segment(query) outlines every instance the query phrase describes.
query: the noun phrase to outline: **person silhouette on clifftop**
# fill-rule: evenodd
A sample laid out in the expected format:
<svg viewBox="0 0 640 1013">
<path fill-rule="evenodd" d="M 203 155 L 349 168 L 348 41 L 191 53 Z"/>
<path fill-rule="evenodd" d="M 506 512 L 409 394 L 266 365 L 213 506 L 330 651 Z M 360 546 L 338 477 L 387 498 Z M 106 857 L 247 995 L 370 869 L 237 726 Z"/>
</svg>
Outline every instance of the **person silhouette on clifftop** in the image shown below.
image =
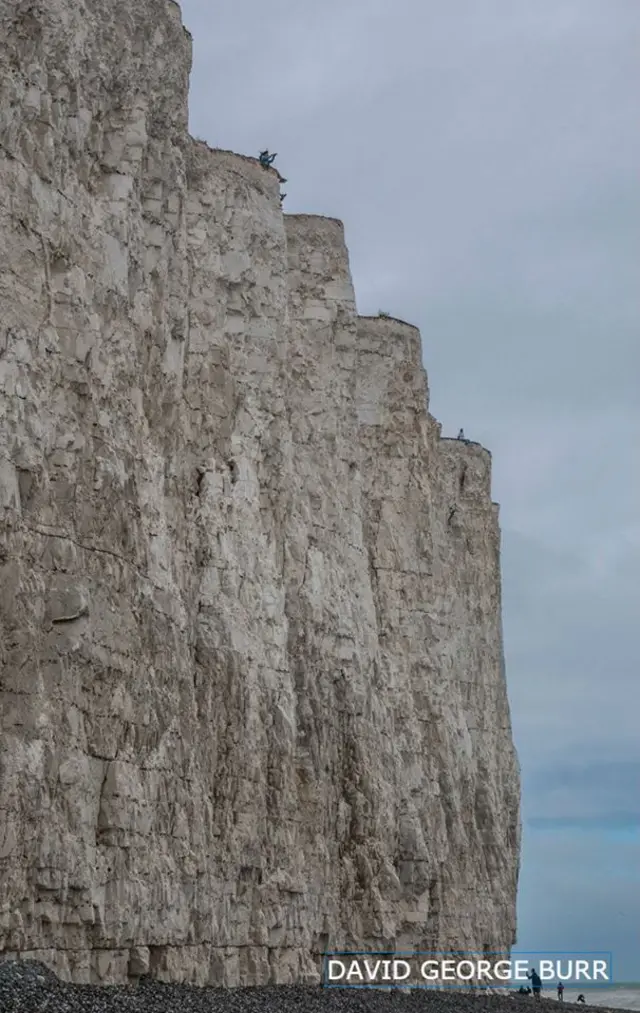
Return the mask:
<svg viewBox="0 0 640 1013">
<path fill-rule="evenodd" d="M 281 184 L 288 182 L 285 178 L 281 176 L 279 172 L 273 164 L 277 156 L 277 153 L 271 154 L 267 148 L 263 151 L 259 153 L 259 161 L 262 166 L 266 168 L 273 168 L 277 175 Z"/>
<path fill-rule="evenodd" d="M 459 440 L 465 440 L 463 428 L 462 430 L 462 427 L 459 431 L 457 438 Z"/>
<path fill-rule="evenodd" d="M 561 982 L 559 982 L 557 986 L 557 992 L 558 1000 L 563 1002 L 564 984 Z"/>
</svg>

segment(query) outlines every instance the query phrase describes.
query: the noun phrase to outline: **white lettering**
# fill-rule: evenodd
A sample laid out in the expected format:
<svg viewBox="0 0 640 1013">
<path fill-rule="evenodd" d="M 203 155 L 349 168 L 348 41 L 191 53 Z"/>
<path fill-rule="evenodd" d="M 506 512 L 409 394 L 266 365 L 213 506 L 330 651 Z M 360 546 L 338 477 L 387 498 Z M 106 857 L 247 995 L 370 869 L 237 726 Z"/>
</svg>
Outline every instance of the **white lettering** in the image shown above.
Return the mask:
<svg viewBox="0 0 640 1013">
<path fill-rule="evenodd" d="M 466 981 L 470 980 L 474 975 L 474 971 L 475 971 L 473 962 L 468 960 L 463 960 L 458 963 L 457 968 L 457 975 L 461 980 Z M 469 968 L 469 974 L 464 974 L 461 969 L 466 966 Z"/>
<path fill-rule="evenodd" d="M 513 961 L 506 959 L 493 960 L 472 958 L 474 959 L 425 959 L 420 966 L 420 974 L 425 981 L 435 981 L 466 983 L 476 979 L 480 981 L 521 982 L 528 977 L 529 961 L 520 959 Z M 377 959 L 364 957 L 348 961 L 327 956 L 326 965 L 327 981 L 336 982 L 341 980 L 374 983 L 380 981 L 392 981 L 403 982 L 410 978 L 413 969 L 411 963 L 404 959 Z M 560 982 L 601 980 L 610 981 L 609 961 L 601 959 L 537 959 L 537 968 L 540 979 L 545 982 L 556 980 Z"/>
<path fill-rule="evenodd" d="M 497 961 L 494 967 L 494 973 L 497 978 L 503 981 L 508 981 L 511 977 L 511 962 L 508 960 Z"/>
<path fill-rule="evenodd" d="M 349 969 L 346 976 L 348 980 L 352 977 L 358 977 L 361 981 L 364 977 L 362 970 L 357 960 L 353 960 L 350 965 Z"/>
<path fill-rule="evenodd" d="M 411 968 L 408 962 L 404 960 L 393 960 L 393 976 L 394 980 L 405 980 L 411 974 Z M 398 969 L 401 964 L 404 971 L 403 975 L 399 973 Z"/>
<path fill-rule="evenodd" d="M 333 959 L 328 961 L 328 971 L 330 980 L 334 980 L 339 979 L 343 977 L 346 971 L 345 966 L 342 961 Z M 334 965 L 341 970 L 336 974 L 333 969 Z"/>
<path fill-rule="evenodd" d="M 424 979 L 429 980 L 437 980 L 437 970 L 438 966 L 436 961 L 432 960 L 425 960 L 421 966 L 421 974 Z"/>
</svg>

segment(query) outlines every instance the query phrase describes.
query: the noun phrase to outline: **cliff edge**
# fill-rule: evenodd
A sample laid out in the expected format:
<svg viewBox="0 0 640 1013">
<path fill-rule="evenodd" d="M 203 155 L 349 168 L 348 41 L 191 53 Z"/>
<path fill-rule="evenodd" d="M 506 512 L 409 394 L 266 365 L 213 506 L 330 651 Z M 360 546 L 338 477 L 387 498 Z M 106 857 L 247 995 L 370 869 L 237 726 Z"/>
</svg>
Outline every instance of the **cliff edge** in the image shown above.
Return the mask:
<svg viewBox="0 0 640 1013">
<path fill-rule="evenodd" d="M 166 0 L 0 0 L 0 716 L 0 956 L 33 956 L 74 981 L 124 982 L 148 973 L 163 979 L 226 984 L 314 980 L 324 949 L 506 949 L 514 942 L 519 846 L 519 777 L 511 735 L 502 650 L 498 520 L 490 492 L 490 456 L 476 445 L 442 439 L 429 410 L 419 333 L 399 320 L 358 317 L 341 222 L 312 216 L 282 216 L 276 175 L 248 158 L 211 148 L 187 135 L 187 106 L 191 48 L 177 5 Z"/>
</svg>

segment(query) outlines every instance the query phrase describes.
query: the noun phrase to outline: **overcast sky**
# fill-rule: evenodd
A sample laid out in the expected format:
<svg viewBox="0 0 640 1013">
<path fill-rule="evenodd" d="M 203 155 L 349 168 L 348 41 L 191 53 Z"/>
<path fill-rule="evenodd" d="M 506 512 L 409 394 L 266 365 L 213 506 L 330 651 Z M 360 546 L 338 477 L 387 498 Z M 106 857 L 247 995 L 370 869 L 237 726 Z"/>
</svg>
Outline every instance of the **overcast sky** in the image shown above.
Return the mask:
<svg viewBox="0 0 640 1013">
<path fill-rule="evenodd" d="M 505 641 L 515 736 L 523 770 L 524 845 L 519 904 L 519 949 L 614 950 L 618 979 L 640 979 L 640 686 L 637 630 L 640 623 L 639 337 L 640 139 L 640 3 L 636 0 L 330 0 L 315 4 L 296 0 L 182 0 L 184 22 L 194 35 L 190 130 L 213 145 L 253 155 L 265 146 L 278 153 L 290 211 L 326 214 L 344 219 L 360 313 L 387 311 L 419 325 L 432 394 L 431 409 L 451 436 L 461 427 L 494 454 L 494 496 L 502 506 Z"/>
</svg>

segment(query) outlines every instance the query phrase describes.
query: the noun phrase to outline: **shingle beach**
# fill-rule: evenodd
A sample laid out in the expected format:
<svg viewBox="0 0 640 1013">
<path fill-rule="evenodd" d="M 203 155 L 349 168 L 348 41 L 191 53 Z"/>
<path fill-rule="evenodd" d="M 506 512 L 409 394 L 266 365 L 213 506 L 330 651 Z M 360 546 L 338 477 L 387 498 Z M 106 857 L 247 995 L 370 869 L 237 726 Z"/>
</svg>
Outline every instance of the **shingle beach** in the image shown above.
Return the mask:
<svg viewBox="0 0 640 1013">
<path fill-rule="evenodd" d="M 144 979 L 134 986 L 105 986 L 72 984 L 60 981 L 45 965 L 30 961 L 20 962 L 12 961 L 0 964 L 0 1013 L 309 1013 L 419 1013 L 533 1013 L 535 999 L 511 994 L 466 993 L 422 989 L 411 992 L 328 988 L 310 985 L 287 985 L 228 989 L 171 984 Z M 585 1006 L 563 1003 L 571 1010 L 584 1010 Z M 542 1002 L 556 1002 L 550 997 Z"/>
</svg>

